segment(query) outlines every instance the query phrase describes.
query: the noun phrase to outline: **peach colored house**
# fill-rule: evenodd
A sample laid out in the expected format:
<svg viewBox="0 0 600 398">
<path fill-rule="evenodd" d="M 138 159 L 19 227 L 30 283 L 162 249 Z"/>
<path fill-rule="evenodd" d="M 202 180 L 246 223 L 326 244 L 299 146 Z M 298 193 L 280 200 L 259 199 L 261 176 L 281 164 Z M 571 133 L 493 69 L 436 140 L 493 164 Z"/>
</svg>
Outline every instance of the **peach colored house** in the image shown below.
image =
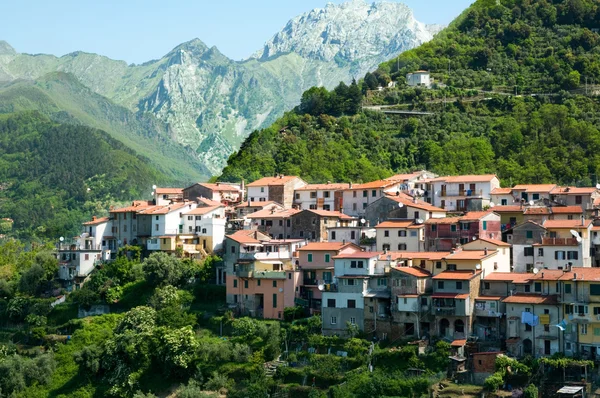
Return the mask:
<svg viewBox="0 0 600 398">
<path fill-rule="evenodd" d="M 362 250 L 359 246 L 352 243 L 332 242 L 312 242 L 298 249 L 299 256 L 298 267 L 301 272 L 300 290 L 297 295 L 299 304 L 306 306 L 310 308 L 311 313 L 320 313 L 321 307 L 322 292 L 326 290 L 334 281 L 334 262 L 333 257 L 338 255 L 359 252 Z M 319 289 L 320 285 L 323 290 Z"/>
<path fill-rule="evenodd" d="M 255 230 L 242 230 L 226 237 L 224 248 L 224 261 L 228 271 L 226 281 L 227 301 L 240 315 L 248 315 L 268 319 L 283 319 L 283 312 L 285 307 L 293 307 L 296 290 L 300 283 L 300 273 L 296 264 L 298 254 L 297 250 L 305 244 L 305 240 L 279 240 L 273 239 Z"/>
</svg>

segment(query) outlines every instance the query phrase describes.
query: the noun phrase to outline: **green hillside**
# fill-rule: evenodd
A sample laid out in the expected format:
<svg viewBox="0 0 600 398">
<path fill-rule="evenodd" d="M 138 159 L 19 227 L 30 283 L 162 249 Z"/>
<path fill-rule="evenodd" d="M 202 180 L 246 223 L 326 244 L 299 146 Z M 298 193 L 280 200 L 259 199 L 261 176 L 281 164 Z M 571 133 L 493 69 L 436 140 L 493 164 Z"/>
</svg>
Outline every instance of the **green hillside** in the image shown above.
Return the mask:
<svg viewBox="0 0 600 398">
<path fill-rule="evenodd" d="M 56 123 L 37 112 L 25 112 L 17 114 L 0 115 L 0 218 L 13 218 L 14 232 L 22 237 L 55 238 L 79 233 L 81 221 L 93 213 L 105 210 L 110 202 L 148 196 L 152 183 L 163 183 L 168 179 L 155 169 L 149 160 L 141 157 L 103 131 L 81 126 Z"/>
<path fill-rule="evenodd" d="M 85 87 L 71 74 L 57 72 L 46 75 L 35 81 L 17 81 L 0 86 L 0 113 L 9 113 L 36 110 L 59 122 L 85 125 L 106 131 L 114 138 L 152 161 L 156 168 L 167 176 L 172 184 L 183 184 L 207 179 L 210 173 L 195 157 L 193 151 L 178 144 L 171 140 L 166 127 L 149 114 L 136 114 Z"/>
<path fill-rule="evenodd" d="M 359 82 L 363 104 L 374 105 L 386 104 L 398 110 L 429 111 L 431 115 L 412 117 L 400 116 L 356 107 L 356 89 L 342 85 L 330 92 L 323 89 L 311 89 L 304 94 L 301 105 L 269 128 L 252 133 L 237 153 L 231 156 L 221 178 L 230 180 L 244 178 L 251 180 L 276 173 L 299 174 L 311 181 L 353 181 L 368 180 L 401 171 L 424 167 L 440 174 L 496 172 L 505 184 L 555 182 L 567 184 L 591 184 L 598 180 L 600 160 L 600 107 L 596 96 L 598 88 L 590 83 L 600 81 L 600 38 L 595 27 L 600 10 L 596 2 L 580 0 L 546 1 L 506 0 L 497 2 L 479 0 L 431 41 L 388 62 Z M 405 87 L 404 74 L 419 69 L 430 70 L 436 82 L 432 90 Z M 392 80 L 397 81 L 397 88 L 380 91 L 369 91 Z"/>
</svg>

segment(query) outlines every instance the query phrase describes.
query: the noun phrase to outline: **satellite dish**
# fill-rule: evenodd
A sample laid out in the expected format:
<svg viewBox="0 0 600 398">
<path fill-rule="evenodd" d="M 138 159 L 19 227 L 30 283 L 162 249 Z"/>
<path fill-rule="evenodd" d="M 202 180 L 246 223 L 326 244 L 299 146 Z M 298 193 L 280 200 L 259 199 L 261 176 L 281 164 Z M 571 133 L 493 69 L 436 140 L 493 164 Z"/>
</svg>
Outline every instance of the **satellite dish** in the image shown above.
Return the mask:
<svg viewBox="0 0 600 398">
<path fill-rule="evenodd" d="M 157 186 L 158 185 L 153 185 L 152 188 L 154 190 L 156 190 Z"/>
<path fill-rule="evenodd" d="M 576 238 L 580 238 L 580 237 L 579 233 L 575 230 L 571 229 L 573 230 L 570 230 L 570 232 L 572 235 L 573 236 Z"/>
<path fill-rule="evenodd" d="M 491 208 L 495 207 L 495 203 L 491 202 L 490 201 L 489 207 Z"/>
<path fill-rule="evenodd" d="M 121 243 L 121 240 L 119 240 L 117 241 L 118 245 L 121 245 L 122 241 Z"/>
<path fill-rule="evenodd" d="M 319 284 L 318 286 L 318 290 L 320 291 L 324 291 L 325 289 L 325 288 L 324 284 Z"/>
<path fill-rule="evenodd" d="M 398 202 L 398 207 L 400 208 L 404 207 L 404 204 L 400 202 L 399 204 Z"/>
<path fill-rule="evenodd" d="M 283 288 L 279 288 L 279 292 L 283 292 Z"/>
<path fill-rule="evenodd" d="M 481 264 L 476 264 L 476 270 L 480 270 L 481 268 Z"/>
<path fill-rule="evenodd" d="M 230 223 L 228 223 L 227 226 L 227 228 L 232 228 L 233 225 Z"/>
<path fill-rule="evenodd" d="M 151 192 L 151 196 L 154 196 L 155 192 L 153 192 L 155 191 Z"/>
<path fill-rule="evenodd" d="M 582 241 L 582 239 L 579 235 L 576 239 L 578 243 L 581 243 Z"/>
<path fill-rule="evenodd" d="M 415 220 L 416 224 L 423 224 L 424 222 L 424 220 L 420 218 Z"/>
<path fill-rule="evenodd" d="M 532 270 L 534 274 L 536 274 L 540 271 L 536 268 L 532 268 L 534 269 Z"/>
<path fill-rule="evenodd" d="M 529 200 L 529 205 L 532 206 L 534 205 L 534 201 L 532 199 L 530 202 Z"/>
<path fill-rule="evenodd" d="M 473 241 L 477 240 L 477 239 L 474 235 L 472 238 Z"/>
<path fill-rule="evenodd" d="M 362 223 L 360 224 L 365 224 L 366 222 L 365 218 L 361 218 L 360 222 Z"/>
<path fill-rule="evenodd" d="M 597 185 L 596 183 L 596 188 L 599 189 L 600 189 L 600 183 L 598 183 Z"/>
<path fill-rule="evenodd" d="M 63 242 L 64 241 L 64 237 L 61 236 L 59 239 L 60 242 Z"/>
<path fill-rule="evenodd" d="M 91 190 L 88 186 L 87 191 L 88 192 L 92 191 Z"/>
</svg>

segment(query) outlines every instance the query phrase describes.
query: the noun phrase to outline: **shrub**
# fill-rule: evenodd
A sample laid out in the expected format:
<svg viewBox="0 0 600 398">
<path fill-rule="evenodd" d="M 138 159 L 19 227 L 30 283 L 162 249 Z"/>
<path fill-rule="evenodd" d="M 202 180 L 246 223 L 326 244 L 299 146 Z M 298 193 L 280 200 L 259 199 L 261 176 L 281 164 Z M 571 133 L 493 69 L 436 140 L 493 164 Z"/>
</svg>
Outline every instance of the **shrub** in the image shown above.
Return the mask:
<svg viewBox="0 0 600 398">
<path fill-rule="evenodd" d="M 503 383 L 503 379 L 501 374 L 497 372 L 486 378 L 484 382 L 484 386 L 488 391 L 493 392 L 497 391 Z"/>
</svg>

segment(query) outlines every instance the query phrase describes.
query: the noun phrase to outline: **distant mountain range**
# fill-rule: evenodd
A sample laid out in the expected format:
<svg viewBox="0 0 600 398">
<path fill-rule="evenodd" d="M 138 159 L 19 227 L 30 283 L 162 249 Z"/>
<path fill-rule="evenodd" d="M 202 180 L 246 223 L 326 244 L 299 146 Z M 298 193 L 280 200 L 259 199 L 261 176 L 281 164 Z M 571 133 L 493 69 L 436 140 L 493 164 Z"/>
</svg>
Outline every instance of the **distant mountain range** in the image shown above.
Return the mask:
<svg viewBox="0 0 600 398">
<path fill-rule="evenodd" d="M 355 0 L 338 5 L 328 4 L 324 9 L 315 9 L 293 19 L 249 59 L 239 62 L 234 61 L 221 54 L 216 47 L 209 48 L 198 39 L 179 45 L 162 58 L 139 65 L 131 65 L 96 54 L 77 52 L 60 57 L 17 53 L 8 43 L 0 41 L 0 112 L 34 109 L 61 121 L 69 120 L 105 130 L 114 137 L 155 162 L 158 168 L 175 181 L 199 180 L 220 172 L 228 157 L 252 131 L 269 125 L 289 109 L 297 105 L 303 92 L 313 86 L 333 87 L 341 81 L 348 82 L 363 75 L 388 59 L 430 40 L 442 27 L 435 25 L 429 26 L 417 21 L 408 7 L 398 3 L 380 2 L 369 4 L 361 0 Z"/>
</svg>

